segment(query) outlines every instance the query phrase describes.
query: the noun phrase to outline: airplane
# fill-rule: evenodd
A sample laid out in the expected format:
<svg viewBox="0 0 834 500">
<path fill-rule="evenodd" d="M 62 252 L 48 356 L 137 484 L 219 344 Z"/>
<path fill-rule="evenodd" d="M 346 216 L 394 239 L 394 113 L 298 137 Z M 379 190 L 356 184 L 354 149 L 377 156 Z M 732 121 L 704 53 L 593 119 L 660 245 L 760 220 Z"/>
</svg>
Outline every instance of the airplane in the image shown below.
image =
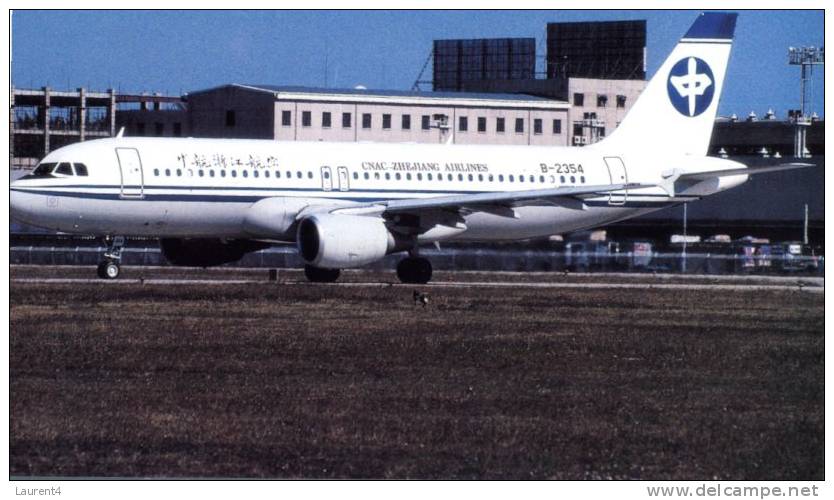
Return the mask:
<svg viewBox="0 0 834 500">
<path fill-rule="evenodd" d="M 295 244 L 305 267 L 305 276 L 312 282 L 336 282 L 342 269 L 364 266 L 393 253 L 406 252 L 395 271 L 403 283 L 426 283 L 432 278 L 432 263 L 420 255 L 419 246 L 449 241 L 498 241 L 530 239 L 597 227 L 706 197 L 743 184 L 751 174 L 811 166 L 795 163 L 751 169 L 736 161 L 706 156 L 731 49 L 737 17 L 736 13 L 702 12 L 653 77 L 618 128 L 605 139 L 587 147 L 424 144 L 289 142 L 269 140 L 121 137 L 75 143 L 49 153 L 30 174 L 10 184 L 11 215 L 22 222 L 56 231 L 104 237 L 108 247 L 98 268 L 98 277 L 111 279 L 119 277 L 121 252 L 126 236 L 158 237 L 164 257 L 173 265 L 208 267 L 237 261 L 246 254 L 277 244 Z"/>
</svg>

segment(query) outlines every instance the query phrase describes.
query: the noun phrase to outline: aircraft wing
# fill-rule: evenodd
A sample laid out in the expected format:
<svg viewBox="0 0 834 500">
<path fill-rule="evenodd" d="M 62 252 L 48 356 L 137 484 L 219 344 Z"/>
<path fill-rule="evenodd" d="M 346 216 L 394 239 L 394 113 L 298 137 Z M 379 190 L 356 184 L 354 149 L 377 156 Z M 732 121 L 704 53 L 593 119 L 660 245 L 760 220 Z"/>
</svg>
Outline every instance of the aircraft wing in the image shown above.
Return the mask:
<svg viewBox="0 0 834 500">
<path fill-rule="evenodd" d="M 333 213 L 380 214 L 415 213 L 424 211 L 441 209 L 454 210 L 489 211 L 490 208 L 501 209 L 516 206 L 527 203 L 536 202 L 556 204 L 569 203 L 577 203 L 576 197 L 585 196 L 604 196 L 613 191 L 629 190 L 656 186 L 644 184 L 632 183 L 574 187 L 565 187 L 519 191 L 478 193 L 426 198 L 417 198 L 377 202 L 357 207 L 335 209 Z"/>
</svg>

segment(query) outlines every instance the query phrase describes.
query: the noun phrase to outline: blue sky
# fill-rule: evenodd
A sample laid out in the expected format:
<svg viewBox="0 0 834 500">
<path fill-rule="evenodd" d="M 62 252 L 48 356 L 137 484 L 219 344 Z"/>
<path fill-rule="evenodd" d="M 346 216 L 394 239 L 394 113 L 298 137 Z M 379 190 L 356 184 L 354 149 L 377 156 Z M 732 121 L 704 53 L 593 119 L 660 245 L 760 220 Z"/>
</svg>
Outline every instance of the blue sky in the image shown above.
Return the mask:
<svg viewBox="0 0 834 500">
<path fill-rule="evenodd" d="M 697 15 L 697 11 L 551 11 L 72 11 L 15 11 L 12 21 L 12 82 L 19 87 L 40 87 L 47 84 L 58 90 L 83 86 L 97 91 L 113 87 L 125 92 L 158 91 L 175 94 L 227 83 L 260 83 L 313 86 L 327 86 L 343 88 L 361 84 L 371 89 L 410 89 L 430 52 L 433 38 L 536 37 L 538 56 L 544 56 L 546 22 L 627 19 L 648 20 L 647 64 L 651 76 Z M 720 113 L 745 115 L 754 109 L 760 115 L 771 107 L 782 117 L 789 108 L 799 108 L 799 68 L 787 65 L 788 46 L 821 45 L 824 41 L 824 13 L 820 11 L 741 11 Z M 824 73 L 819 67 L 812 78 L 810 109 L 823 115 Z"/>
</svg>

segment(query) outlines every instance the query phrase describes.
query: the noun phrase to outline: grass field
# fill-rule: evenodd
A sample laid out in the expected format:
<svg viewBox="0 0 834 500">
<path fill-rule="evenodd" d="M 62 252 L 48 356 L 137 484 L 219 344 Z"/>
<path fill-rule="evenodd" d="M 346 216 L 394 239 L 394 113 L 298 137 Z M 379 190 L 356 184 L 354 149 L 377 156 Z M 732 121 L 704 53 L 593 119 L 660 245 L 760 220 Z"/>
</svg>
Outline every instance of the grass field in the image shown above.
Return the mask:
<svg viewBox="0 0 834 500">
<path fill-rule="evenodd" d="M 824 476 L 824 296 L 796 291 L 612 290 L 421 287 L 430 293 L 429 307 L 414 306 L 411 287 L 340 287 L 262 283 L 240 285 L 39 284 L 13 283 L 10 290 L 10 474 L 14 476 L 108 476 L 147 477 L 582 479 L 586 478 L 823 480 Z"/>
</svg>

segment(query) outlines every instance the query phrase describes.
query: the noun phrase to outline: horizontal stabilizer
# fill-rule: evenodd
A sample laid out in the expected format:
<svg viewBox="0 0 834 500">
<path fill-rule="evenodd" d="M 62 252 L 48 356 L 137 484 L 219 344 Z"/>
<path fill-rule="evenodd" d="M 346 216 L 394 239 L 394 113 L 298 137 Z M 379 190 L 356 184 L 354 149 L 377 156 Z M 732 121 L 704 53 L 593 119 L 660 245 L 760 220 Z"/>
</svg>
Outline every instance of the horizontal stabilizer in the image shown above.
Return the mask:
<svg viewBox="0 0 834 500">
<path fill-rule="evenodd" d="M 737 175 L 753 175 L 778 171 L 792 170 L 797 169 L 813 167 L 817 165 L 806 163 L 785 163 L 782 164 L 764 167 L 749 168 L 738 168 L 704 172 L 684 173 L 679 176 L 677 180 L 705 180 L 716 177 L 732 176 Z"/>
</svg>

